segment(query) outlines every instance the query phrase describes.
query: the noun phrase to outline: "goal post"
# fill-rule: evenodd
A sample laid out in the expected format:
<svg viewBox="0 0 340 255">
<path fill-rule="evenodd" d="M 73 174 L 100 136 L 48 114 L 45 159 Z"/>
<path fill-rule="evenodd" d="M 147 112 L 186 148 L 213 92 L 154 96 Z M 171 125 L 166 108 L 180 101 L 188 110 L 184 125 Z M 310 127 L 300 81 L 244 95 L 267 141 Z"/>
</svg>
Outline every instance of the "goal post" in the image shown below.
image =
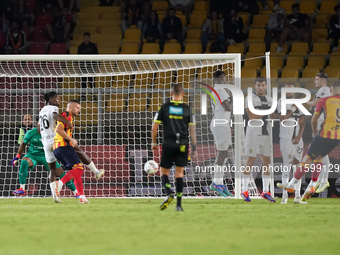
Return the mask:
<svg viewBox="0 0 340 255">
<path fill-rule="evenodd" d="M 154 154 L 151 150 L 151 126 L 154 115 L 160 105 L 170 99 L 170 83 L 175 82 L 181 83 L 186 93 L 183 101 L 190 105 L 195 113 L 197 122 L 198 158 L 190 161 L 190 165 L 185 170 L 185 195 L 192 197 L 218 197 L 209 188 L 212 178 L 212 173 L 207 166 L 212 166 L 216 156 L 216 150 L 210 128 L 212 110 L 208 103 L 207 115 L 201 115 L 201 95 L 206 93 L 201 89 L 208 85 L 213 85 L 213 74 L 217 69 L 226 72 L 228 84 L 241 88 L 241 54 L 166 54 L 146 55 L 5 55 L 1 56 L 0 75 L 0 102 L 2 106 L 0 114 L 0 133 L 11 135 L 1 137 L 7 141 L 0 144 L 5 180 L 0 186 L 0 196 L 5 197 L 10 196 L 13 189 L 18 188 L 18 167 L 13 168 L 10 164 L 11 158 L 15 156 L 18 146 L 15 133 L 23 126 L 21 119 L 27 113 L 35 118 L 44 105 L 43 94 L 52 90 L 57 91 L 61 98 L 60 112 L 65 109 L 68 100 L 75 99 L 80 100 L 82 107 L 81 114 L 75 118 L 75 137 L 83 149 L 93 160 L 99 169 L 103 168 L 107 171 L 103 179 L 96 181 L 92 173 L 87 169 L 83 178 L 86 195 L 94 197 L 149 197 L 162 195 L 159 173 L 154 176 L 147 176 L 143 170 L 143 165 L 147 160 L 154 159 L 159 162 L 160 152 Z M 226 164 L 235 166 L 235 173 L 225 174 L 225 181 L 228 185 L 229 190 L 234 190 L 236 198 L 240 198 L 241 186 L 241 167 L 244 163 L 244 128 L 240 125 L 234 125 L 233 144 L 229 151 L 229 156 Z M 28 170 L 27 189 L 35 188 L 29 194 L 33 196 L 49 196 L 46 171 L 41 167 L 36 170 Z M 240 115 L 234 115 L 234 121 L 241 123 L 244 118 Z M 69 196 L 70 192 L 66 189 L 63 196 Z M 158 135 L 161 142 L 161 130 Z M 207 96 L 208 102 L 211 96 Z"/>
</svg>

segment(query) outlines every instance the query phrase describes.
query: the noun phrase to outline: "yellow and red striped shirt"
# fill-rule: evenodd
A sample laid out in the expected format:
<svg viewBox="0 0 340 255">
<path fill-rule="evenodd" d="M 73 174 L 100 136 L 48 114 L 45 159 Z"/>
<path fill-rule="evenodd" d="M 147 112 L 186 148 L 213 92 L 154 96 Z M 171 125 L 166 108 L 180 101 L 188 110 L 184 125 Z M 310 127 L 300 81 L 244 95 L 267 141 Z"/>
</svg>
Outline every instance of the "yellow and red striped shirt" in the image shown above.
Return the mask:
<svg viewBox="0 0 340 255">
<path fill-rule="evenodd" d="M 59 147 L 69 146 L 73 146 L 73 145 L 69 140 L 65 139 L 60 135 L 57 132 L 56 135 L 54 139 L 54 144 L 53 149 L 55 149 Z M 60 123 L 64 128 L 65 132 L 71 137 L 72 137 L 73 129 L 70 128 L 65 124 L 59 121 L 57 123 L 57 127 Z M 73 124 L 73 118 L 69 112 L 65 111 L 62 114 L 63 117 L 67 119 Z"/>
<path fill-rule="evenodd" d="M 323 123 L 322 128 L 320 131 L 320 136 L 324 138 L 339 140 L 340 140 L 340 95 L 335 95 L 329 97 L 321 98 L 318 103 L 315 112 L 315 114 L 321 114 L 323 111 L 325 115 L 325 119 Z"/>
</svg>

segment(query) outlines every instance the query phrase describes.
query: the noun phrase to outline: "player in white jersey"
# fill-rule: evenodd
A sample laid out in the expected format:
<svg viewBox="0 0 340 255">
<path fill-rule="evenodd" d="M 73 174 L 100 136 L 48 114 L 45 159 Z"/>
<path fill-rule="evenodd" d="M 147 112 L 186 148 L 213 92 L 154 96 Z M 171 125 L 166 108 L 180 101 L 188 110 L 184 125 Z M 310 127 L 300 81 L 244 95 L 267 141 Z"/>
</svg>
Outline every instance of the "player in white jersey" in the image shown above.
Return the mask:
<svg viewBox="0 0 340 255">
<path fill-rule="evenodd" d="M 247 162 L 243 172 L 242 185 L 242 190 L 241 195 L 246 202 L 251 202 L 248 191 L 248 187 L 251 175 L 251 169 L 258 153 L 261 155 L 262 165 L 262 171 L 263 191 L 261 196 L 271 202 L 277 202 L 272 197 L 269 191 L 270 177 L 269 165 L 270 163 L 270 158 L 272 150 L 272 146 L 271 139 L 269 135 L 269 130 L 271 127 L 270 121 L 266 121 L 270 116 L 259 116 L 252 113 L 248 108 L 248 95 L 246 101 L 246 110 L 249 120 L 246 132 L 245 151 L 247 158 Z M 266 83 L 266 79 L 262 77 L 255 78 L 255 88 L 256 92 L 249 96 L 252 97 L 252 103 L 255 109 L 270 109 L 273 99 L 266 95 L 267 84 Z"/>
<path fill-rule="evenodd" d="M 56 92 L 52 91 L 44 95 L 47 105 L 43 107 L 39 113 L 39 122 L 41 135 L 42 139 L 41 140 L 43 144 L 46 160 L 49 166 L 50 172 L 50 184 L 53 196 L 55 202 L 59 202 L 58 198 L 59 197 L 55 196 L 54 190 L 55 190 L 53 186 L 56 179 L 56 163 L 57 159 L 55 157 L 53 153 L 53 147 L 55 134 L 56 120 L 65 123 L 68 127 L 73 128 L 73 126 L 71 122 L 63 117 L 58 113 L 58 108 L 60 104 L 60 100 L 59 96 Z"/>
<path fill-rule="evenodd" d="M 319 89 L 311 102 L 307 102 L 308 105 L 311 106 L 310 110 L 311 110 L 313 114 L 317 105 L 317 104 L 321 98 L 331 96 L 330 88 L 328 86 L 328 76 L 326 73 L 322 72 L 316 75 L 314 82 L 315 86 Z M 320 193 L 324 191 L 325 189 L 329 187 L 328 177 L 329 173 L 329 167 L 330 163 L 328 154 L 322 159 L 323 167 L 322 172 L 321 172 L 316 185 L 316 193 Z M 317 126 L 318 130 L 321 130 L 325 117 L 324 113 L 321 113 L 321 114 L 318 120 Z"/>
<path fill-rule="evenodd" d="M 287 184 L 289 180 L 289 172 L 293 164 L 294 173 L 297 165 L 301 163 L 303 152 L 303 142 L 302 137 L 305 127 L 305 117 L 301 110 L 294 105 L 290 104 L 286 106 L 287 111 L 287 115 L 282 115 L 281 110 L 281 99 L 279 99 L 277 105 L 277 111 L 281 122 L 284 121 L 284 126 L 280 124 L 280 131 L 279 135 L 280 139 L 280 148 L 282 156 L 283 161 L 282 178 L 282 183 Z M 305 204 L 306 202 L 301 201 L 301 196 L 300 192 L 301 188 L 301 180 L 295 185 L 295 196 L 294 203 L 301 203 Z M 284 189 L 281 204 L 287 204 L 288 198 L 288 192 Z M 290 99 L 294 97 L 295 93 L 291 92 L 286 93 L 286 98 Z M 284 87 L 295 87 L 295 83 L 287 83 Z"/>
<path fill-rule="evenodd" d="M 232 109 L 232 98 L 226 90 L 222 88 L 218 88 L 214 87 L 221 100 L 222 105 L 216 95 L 213 93 L 214 101 L 213 99 L 212 104 L 213 112 L 214 116 L 211 122 L 210 127 L 212 133 L 214 137 L 215 144 L 217 149 L 217 156 L 215 162 L 213 183 L 209 187 L 220 195 L 225 197 L 234 195 L 229 192 L 227 188 L 223 182 L 224 171 L 223 167 L 226 160 L 228 156 L 228 149 L 231 144 L 231 130 L 229 125 L 230 121 L 230 113 Z M 227 84 L 226 75 L 223 71 L 217 70 L 214 74 L 214 84 Z M 225 121 L 227 121 L 227 124 L 217 124 Z"/>
</svg>

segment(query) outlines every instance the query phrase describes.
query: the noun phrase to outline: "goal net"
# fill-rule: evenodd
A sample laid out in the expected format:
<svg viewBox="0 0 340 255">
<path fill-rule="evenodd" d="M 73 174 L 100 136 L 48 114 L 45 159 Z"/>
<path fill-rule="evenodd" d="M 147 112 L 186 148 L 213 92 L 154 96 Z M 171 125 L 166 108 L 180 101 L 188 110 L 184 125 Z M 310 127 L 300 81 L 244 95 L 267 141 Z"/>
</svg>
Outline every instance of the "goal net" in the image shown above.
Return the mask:
<svg viewBox="0 0 340 255">
<path fill-rule="evenodd" d="M 216 152 L 213 136 L 210 130 L 212 115 L 209 92 L 209 86 L 213 86 L 213 75 L 216 70 L 223 70 L 227 76 L 228 84 L 241 87 L 241 54 L 200 54 L 180 55 L 41 55 L 4 56 L 0 68 L 0 102 L 1 164 L 0 197 L 12 196 L 11 192 L 19 187 L 18 172 L 20 167 L 11 167 L 11 161 L 18 152 L 20 131 L 28 129 L 22 121 L 26 114 L 33 116 L 33 126 L 40 110 L 45 105 L 43 94 L 52 90 L 59 92 L 61 100 L 60 113 L 66 109 L 67 102 L 72 99 L 81 100 L 81 114 L 75 118 L 74 138 L 78 140 L 81 147 L 93 160 L 98 169 L 105 169 L 105 176 L 97 181 L 91 171 L 85 167 L 84 182 L 85 195 L 91 197 L 136 197 L 163 196 L 159 171 L 154 177 L 143 172 L 144 162 L 153 159 L 160 163 L 160 151 L 154 153 L 151 149 L 151 129 L 154 116 L 160 105 L 170 99 L 170 85 L 174 82 L 181 83 L 186 92 L 183 101 L 191 106 L 196 116 L 197 149 L 198 159 L 192 159 L 185 169 L 183 194 L 187 196 L 217 197 L 215 193 L 209 189 L 213 176 L 211 169 L 215 162 Z M 235 197 L 240 199 L 241 179 L 240 166 L 245 164 L 244 147 L 244 128 L 237 124 L 233 130 L 232 145 L 229 149 L 229 154 L 225 164 L 236 170 L 225 173 L 224 178 L 229 190 L 235 192 Z M 41 197 L 50 195 L 48 180 L 48 172 L 41 165 L 29 170 L 26 185 L 28 195 Z M 255 185 L 252 181 L 250 191 L 253 196 L 259 195 Z M 202 109 L 202 98 L 208 100 L 206 115 Z M 233 120 L 242 122 L 242 116 L 235 115 Z M 162 128 L 160 127 L 158 138 L 161 145 Z M 62 195 L 67 196 L 72 194 L 67 188 Z M 174 175 L 170 173 L 170 181 L 174 184 Z"/>
</svg>

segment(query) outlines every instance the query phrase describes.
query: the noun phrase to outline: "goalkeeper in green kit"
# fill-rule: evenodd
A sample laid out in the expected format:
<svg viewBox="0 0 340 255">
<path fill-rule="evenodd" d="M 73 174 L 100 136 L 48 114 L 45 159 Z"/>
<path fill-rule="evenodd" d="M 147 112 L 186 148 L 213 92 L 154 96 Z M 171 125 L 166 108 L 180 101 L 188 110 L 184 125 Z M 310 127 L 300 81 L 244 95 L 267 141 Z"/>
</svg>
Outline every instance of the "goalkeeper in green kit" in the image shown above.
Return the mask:
<svg viewBox="0 0 340 255">
<path fill-rule="evenodd" d="M 46 160 L 42 142 L 41 143 L 41 138 L 39 122 L 39 117 L 37 117 L 37 128 L 30 130 L 25 134 L 24 139 L 19 148 L 18 153 L 12 161 L 12 165 L 16 166 L 17 161 L 20 159 L 21 155 L 25 150 L 26 147 L 29 143 L 29 148 L 27 154 L 25 154 L 21 161 L 19 172 L 19 176 L 20 188 L 12 192 L 15 195 L 22 196 L 26 195 L 25 185 L 28 172 L 28 168 L 31 170 L 38 165 L 44 165 L 49 172 L 48 164 Z M 72 192 L 78 199 L 79 195 L 72 180 L 65 184 Z M 61 178 L 65 175 L 61 166 L 56 162 L 57 170 L 56 174 Z"/>
</svg>

